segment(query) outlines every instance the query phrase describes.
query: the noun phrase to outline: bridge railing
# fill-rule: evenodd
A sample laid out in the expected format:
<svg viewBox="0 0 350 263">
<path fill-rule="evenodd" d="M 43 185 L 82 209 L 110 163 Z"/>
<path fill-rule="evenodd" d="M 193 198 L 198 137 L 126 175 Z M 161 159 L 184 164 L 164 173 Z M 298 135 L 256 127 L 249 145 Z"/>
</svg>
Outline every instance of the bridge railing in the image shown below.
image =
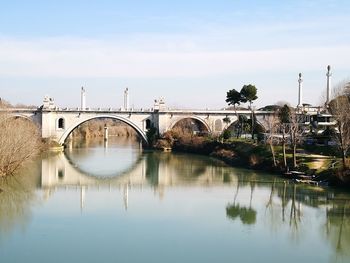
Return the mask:
<svg viewBox="0 0 350 263">
<path fill-rule="evenodd" d="M 96 108 L 89 108 L 91 107 L 85 108 L 83 109 L 78 107 L 74 108 L 62 107 L 64 108 L 57 107 L 53 110 L 57 111 L 74 112 L 78 111 L 81 112 L 153 112 L 153 109 L 146 109 L 142 108 L 138 109 L 132 109 L 114 108 L 110 107 L 108 108 L 104 108 L 100 107 Z"/>
<path fill-rule="evenodd" d="M 227 114 L 231 115 L 236 114 L 251 114 L 251 110 L 241 110 L 233 111 L 235 110 L 217 109 L 175 109 L 169 108 L 158 110 L 153 109 L 155 108 L 131 108 L 129 109 L 108 107 L 108 108 L 99 107 L 97 108 L 88 107 L 83 109 L 79 107 L 59 107 L 55 106 L 57 107 L 46 109 L 42 109 L 41 107 L 35 108 L 8 108 L 3 111 L 20 112 L 30 112 L 44 110 L 51 111 L 74 112 L 132 112 L 152 112 L 156 111 L 169 113 L 180 114 L 222 114 Z M 255 114 L 270 114 L 273 112 L 271 111 L 254 110 Z"/>
</svg>

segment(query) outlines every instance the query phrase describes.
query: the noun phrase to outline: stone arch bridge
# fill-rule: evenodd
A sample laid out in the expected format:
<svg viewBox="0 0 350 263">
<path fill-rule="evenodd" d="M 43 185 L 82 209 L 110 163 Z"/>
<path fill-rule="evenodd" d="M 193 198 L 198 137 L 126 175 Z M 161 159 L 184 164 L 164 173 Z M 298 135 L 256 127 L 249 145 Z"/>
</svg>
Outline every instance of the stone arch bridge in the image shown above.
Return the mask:
<svg viewBox="0 0 350 263">
<path fill-rule="evenodd" d="M 132 127 L 137 132 L 144 143 L 148 144 L 146 133 L 150 127 L 154 127 L 160 135 L 173 128 L 175 124 L 184 119 L 191 119 L 202 125 L 207 133 L 215 135 L 222 133 L 224 129 L 238 120 L 237 115 L 244 115 L 249 119 L 251 116 L 251 110 L 238 110 L 237 112 L 230 110 L 181 110 L 170 109 L 158 104 L 152 109 L 116 109 L 110 108 L 106 109 L 98 108 L 94 109 L 90 108 L 60 108 L 44 101 L 44 105 L 39 108 L 33 109 L 24 109 L 14 108 L 3 110 L 11 116 L 18 117 L 22 117 L 32 121 L 40 128 L 41 132 L 42 138 L 50 138 L 63 145 L 71 132 L 81 124 L 90 120 L 101 118 L 109 118 L 121 121 Z M 257 110 L 253 112 L 258 122 L 263 126 L 268 115 L 274 114 L 272 111 L 267 111 Z M 224 118 L 230 119 L 229 123 L 225 123 Z"/>
</svg>

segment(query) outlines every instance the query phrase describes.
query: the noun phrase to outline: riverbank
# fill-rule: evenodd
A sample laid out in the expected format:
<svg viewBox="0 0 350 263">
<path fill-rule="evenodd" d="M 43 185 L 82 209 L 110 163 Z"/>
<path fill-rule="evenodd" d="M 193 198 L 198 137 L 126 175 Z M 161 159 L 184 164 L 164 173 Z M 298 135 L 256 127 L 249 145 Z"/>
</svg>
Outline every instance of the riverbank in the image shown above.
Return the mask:
<svg viewBox="0 0 350 263">
<path fill-rule="evenodd" d="M 221 160 L 231 166 L 271 172 L 277 175 L 281 175 L 287 170 L 283 165 L 283 156 L 280 149 L 276 146 L 276 166 L 274 166 L 271 151 L 268 145 L 262 144 L 247 140 L 238 139 L 224 142 L 204 137 L 194 137 L 179 138 L 172 140 L 166 137 L 157 141 L 155 147 L 159 149 L 170 148 L 174 151 L 199 154 L 213 157 Z M 295 170 L 302 172 L 313 177 L 312 181 L 316 183 L 326 182 L 330 185 L 340 187 L 348 187 L 350 184 L 350 171 L 341 171 L 340 162 L 333 156 L 328 156 L 306 152 L 304 149 L 302 152 L 297 154 L 298 166 Z M 292 167 L 291 153 L 287 152 L 287 161 L 288 167 Z"/>
</svg>

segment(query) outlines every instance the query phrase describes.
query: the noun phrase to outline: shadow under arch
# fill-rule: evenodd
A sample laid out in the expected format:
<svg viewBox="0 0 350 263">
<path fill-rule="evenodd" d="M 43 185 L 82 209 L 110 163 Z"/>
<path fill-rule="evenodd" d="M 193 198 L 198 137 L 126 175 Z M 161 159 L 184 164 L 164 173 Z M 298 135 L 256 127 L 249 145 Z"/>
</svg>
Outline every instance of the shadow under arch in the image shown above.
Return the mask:
<svg viewBox="0 0 350 263">
<path fill-rule="evenodd" d="M 80 121 L 79 121 L 67 129 L 60 138 L 58 142 L 59 142 L 59 144 L 63 145 L 70 134 L 80 125 L 91 120 L 96 119 L 111 119 L 118 120 L 130 126 L 135 130 L 142 140 L 145 145 L 149 144 L 146 134 L 143 130 L 134 123 L 126 118 L 118 116 L 104 115 L 100 116 L 96 116 L 84 119 Z"/>
<path fill-rule="evenodd" d="M 196 116 L 184 116 L 180 118 L 178 118 L 172 122 L 168 129 L 169 130 L 173 129 L 174 127 L 182 121 L 190 120 L 194 120 L 196 123 L 197 124 L 201 124 L 198 126 L 201 126 L 203 128 L 201 132 L 208 132 L 206 133 L 211 134 L 212 132 L 209 126 L 205 120 Z"/>
<path fill-rule="evenodd" d="M 239 136 L 245 133 L 251 133 L 251 120 L 249 119 L 244 115 L 240 115 L 237 120 L 236 120 L 228 125 L 226 128 L 226 129 L 231 131 L 235 135 L 239 135 Z M 254 134 L 263 133 L 261 132 L 266 132 L 266 129 L 263 123 L 262 124 L 260 120 L 255 119 L 254 122 Z"/>
</svg>

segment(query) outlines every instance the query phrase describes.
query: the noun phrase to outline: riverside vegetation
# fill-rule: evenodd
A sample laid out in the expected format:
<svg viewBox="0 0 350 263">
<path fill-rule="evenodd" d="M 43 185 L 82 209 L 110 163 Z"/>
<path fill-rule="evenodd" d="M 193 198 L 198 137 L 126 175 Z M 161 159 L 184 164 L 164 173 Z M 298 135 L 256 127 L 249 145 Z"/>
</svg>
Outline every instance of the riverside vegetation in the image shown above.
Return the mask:
<svg viewBox="0 0 350 263">
<path fill-rule="evenodd" d="M 296 109 L 286 104 L 281 106 L 275 105 L 265 107 L 275 111 L 275 114 L 266 119 L 265 130 L 257 124 L 253 110 L 250 120 L 241 115 L 237 115 L 238 121 L 235 125 L 227 126 L 230 122 L 230 118 L 224 118 L 222 122 L 226 123 L 226 128 L 220 136 L 212 137 L 207 134 L 195 133 L 194 130 L 201 130 L 200 123 L 188 120 L 181 121 L 170 131 L 163 134 L 157 139 L 153 130 L 149 134 L 154 147 L 159 149 L 170 148 L 174 150 L 209 155 L 223 160 L 230 165 L 281 173 L 291 169 L 315 175 L 318 181 L 328 181 L 331 185 L 350 186 L 350 174 L 348 156 L 350 145 L 350 99 L 350 83 L 343 83 L 334 88 L 334 96 L 327 109 L 333 116 L 336 123 L 335 127 L 327 128 L 320 136 L 316 129 L 311 128 L 309 133 L 305 133 L 306 127 L 301 125 L 301 116 Z M 240 92 L 233 89 L 227 92 L 226 102 L 236 110 L 236 106 L 248 102 L 251 110 L 252 101 L 257 100 L 257 88 L 252 85 L 244 85 Z M 309 139 L 316 141 L 335 141 L 337 145 L 309 145 L 305 142 Z M 247 140 L 241 135 L 251 133 Z"/>
<path fill-rule="evenodd" d="M 0 115 L 0 131 L 1 129 L 0 138 L 0 176 L 11 175 L 21 167 L 28 161 L 32 159 L 38 152 L 40 152 L 44 144 L 42 142 L 37 127 L 30 122 L 24 119 L 18 118 L 10 118 L 5 114 Z"/>
</svg>

